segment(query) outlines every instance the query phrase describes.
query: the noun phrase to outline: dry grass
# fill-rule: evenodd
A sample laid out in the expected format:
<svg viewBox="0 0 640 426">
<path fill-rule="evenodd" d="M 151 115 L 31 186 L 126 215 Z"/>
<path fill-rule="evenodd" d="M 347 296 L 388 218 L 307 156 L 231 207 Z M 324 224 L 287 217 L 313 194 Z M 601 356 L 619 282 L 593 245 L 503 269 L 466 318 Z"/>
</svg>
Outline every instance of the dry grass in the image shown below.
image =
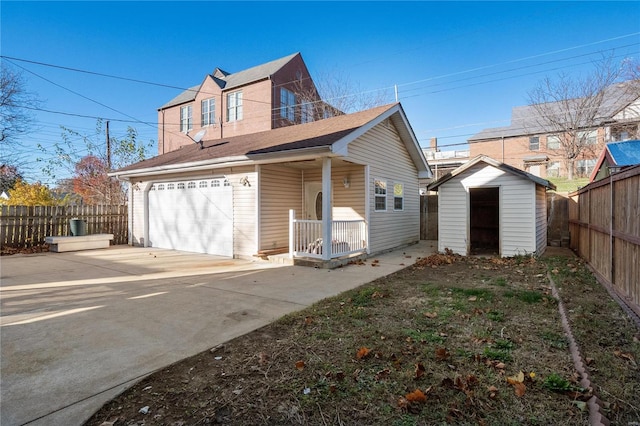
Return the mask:
<svg viewBox="0 0 640 426">
<path fill-rule="evenodd" d="M 155 373 L 104 406 L 87 424 L 99 425 L 106 421 L 119 425 L 139 424 L 152 425 L 232 424 L 253 425 L 301 424 L 318 425 L 408 425 L 441 424 L 520 425 L 586 425 L 588 417 L 584 402 L 591 390 L 580 389 L 559 319 L 557 304 L 550 291 L 546 264 L 533 258 L 496 259 L 464 258 L 444 253 L 420 260 L 416 265 L 283 318 L 270 325 Z M 638 366 L 627 360 L 614 358 L 613 347 L 639 360 L 640 346 L 633 336 L 634 328 L 612 301 L 600 292 L 589 275 L 577 264 L 578 272 L 557 273 L 558 278 L 568 276 L 571 284 L 559 283 L 573 316 L 576 338 L 582 342 L 603 334 L 615 340 L 604 346 L 595 339 L 585 349 L 599 372 L 612 362 L 618 363 L 607 375 L 592 374 L 599 397 L 609 404 L 610 418 L 623 423 L 637 416 Z M 566 267 L 566 260 L 551 259 L 554 268 Z M 585 320 L 585 309 L 595 309 L 600 313 Z M 599 306 L 583 307 L 589 303 L 604 303 L 604 310 Z M 585 294 L 588 300 L 579 299 L 575 294 Z M 147 406 L 147 415 L 138 411 Z"/>
</svg>

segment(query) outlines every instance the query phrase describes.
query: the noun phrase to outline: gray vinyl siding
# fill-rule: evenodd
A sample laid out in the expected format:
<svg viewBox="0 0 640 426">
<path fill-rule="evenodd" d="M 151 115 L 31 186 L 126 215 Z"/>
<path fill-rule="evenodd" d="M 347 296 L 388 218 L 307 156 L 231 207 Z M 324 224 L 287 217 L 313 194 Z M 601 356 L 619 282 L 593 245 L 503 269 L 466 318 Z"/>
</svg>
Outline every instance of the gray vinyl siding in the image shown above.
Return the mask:
<svg viewBox="0 0 640 426">
<path fill-rule="evenodd" d="M 289 209 L 296 210 L 297 218 L 301 216 L 303 195 L 302 184 L 302 171 L 298 169 L 270 165 L 260 166 L 260 229 L 260 250 L 265 250 L 289 247 Z"/>
<path fill-rule="evenodd" d="M 234 257 L 247 257 L 252 256 L 257 253 L 256 230 L 256 200 L 257 174 L 252 166 L 245 171 L 234 168 L 233 173 L 226 174 L 227 179 L 230 181 L 233 189 L 233 249 Z M 241 182 L 244 178 L 248 178 L 248 184 L 244 186 Z"/>
<path fill-rule="evenodd" d="M 537 185 L 536 189 L 536 248 L 537 246 L 536 255 L 543 255 L 547 245 L 547 215 L 546 194 L 546 190 L 542 185 Z"/>
<path fill-rule="evenodd" d="M 418 241 L 419 237 L 420 203 L 417 170 L 398 134 L 397 130 L 388 119 L 375 127 L 349 144 L 348 149 L 348 158 L 360 164 L 369 164 L 369 205 L 370 253 L 376 253 Z M 387 181 L 387 211 L 375 211 L 374 178 Z M 393 202 L 393 187 L 396 182 L 404 185 L 404 210 L 395 212 Z"/>
<path fill-rule="evenodd" d="M 449 249 L 456 253 L 463 255 L 467 255 L 468 227 L 468 194 L 466 189 L 460 180 L 453 179 L 441 185 L 438 194 L 438 251 L 443 252 L 447 249 Z"/>
<path fill-rule="evenodd" d="M 132 233 L 132 244 L 135 246 L 140 246 L 144 245 L 144 192 L 141 186 L 134 183 L 133 186 L 133 191 L 132 209 L 131 228 L 130 232 Z"/>
<path fill-rule="evenodd" d="M 459 254 L 467 255 L 467 241 L 469 233 L 469 205 L 468 192 L 469 188 L 490 187 L 500 187 L 500 240 L 501 256 L 508 257 L 519 255 L 532 254 L 537 251 L 538 245 L 536 230 L 539 225 L 537 215 L 535 183 L 527 179 L 516 176 L 486 164 L 481 163 L 441 185 L 439 191 L 439 250 L 450 249 Z"/>
<path fill-rule="evenodd" d="M 356 165 L 344 166 L 332 167 L 332 220 L 352 220 L 365 219 L 365 197 L 364 166 Z M 305 183 L 310 182 L 322 182 L 322 169 L 312 169 L 303 171 L 303 179 Z M 343 183 L 344 177 L 348 177 L 350 183 L 349 188 L 345 188 Z"/>
</svg>

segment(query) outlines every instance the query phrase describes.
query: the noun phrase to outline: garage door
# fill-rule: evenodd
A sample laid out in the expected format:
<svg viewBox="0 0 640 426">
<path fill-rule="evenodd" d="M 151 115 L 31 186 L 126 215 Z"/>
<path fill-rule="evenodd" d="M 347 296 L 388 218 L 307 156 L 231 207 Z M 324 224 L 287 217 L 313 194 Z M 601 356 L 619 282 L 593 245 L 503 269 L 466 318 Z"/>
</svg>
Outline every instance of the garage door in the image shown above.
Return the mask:
<svg viewBox="0 0 640 426">
<path fill-rule="evenodd" d="M 155 183 L 149 193 L 149 240 L 152 247 L 166 248 L 170 249 L 227 256 L 233 256 L 233 225 L 232 188 L 226 179 L 209 179 Z"/>
</svg>

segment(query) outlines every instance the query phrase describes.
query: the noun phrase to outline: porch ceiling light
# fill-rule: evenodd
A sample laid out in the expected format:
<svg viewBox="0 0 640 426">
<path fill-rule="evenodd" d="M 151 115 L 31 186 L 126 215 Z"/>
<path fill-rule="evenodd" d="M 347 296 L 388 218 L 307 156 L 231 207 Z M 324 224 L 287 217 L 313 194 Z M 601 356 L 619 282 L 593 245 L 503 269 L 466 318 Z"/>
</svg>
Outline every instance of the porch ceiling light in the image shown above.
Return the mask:
<svg viewBox="0 0 640 426">
<path fill-rule="evenodd" d="M 348 176 L 344 178 L 343 181 L 344 188 L 349 188 L 350 186 L 350 181 Z"/>
</svg>

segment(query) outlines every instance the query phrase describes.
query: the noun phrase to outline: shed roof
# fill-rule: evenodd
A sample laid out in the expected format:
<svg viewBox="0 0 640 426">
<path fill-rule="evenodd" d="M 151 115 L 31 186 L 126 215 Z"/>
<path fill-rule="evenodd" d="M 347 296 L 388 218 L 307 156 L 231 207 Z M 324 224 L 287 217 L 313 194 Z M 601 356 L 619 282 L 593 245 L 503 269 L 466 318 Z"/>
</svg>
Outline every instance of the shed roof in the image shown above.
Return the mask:
<svg viewBox="0 0 640 426">
<path fill-rule="evenodd" d="M 478 155 L 466 163 L 446 174 L 436 181 L 428 185 L 427 189 L 436 191 L 440 185 L 463 173 L 477 164 L 482 162 L 506 172 L 522 178 L 530 180 L 539 185 L 555 190 L 556 188 L 554 184 L 546 180 L 517 168 L 493 159 L 485 155 Z"/>
<path fill-rule="evenodd" d="M 207 76 L 212 78 L 222 89 L 228 90 L 267 78 L 272 75 L 293 59 L 293 58 L 301 54 L 299 52 L 241 71 L 234 73 L 229 73 L 217 67 L 212 74 Z M 189 88 L 159 108 L 160 110 L 184 103 L 189 102 L 194 100 L 202 84 Z"/>
<path fill-rule="evenodd" d="M 152 174 L 167 170 L 184 171 L 194 167 L 209 166 L 224 164 L 230 165 L 268 159 L 272 162 L 276 162 L 295 154 L 332 155 L 339 155 L 347 144 L 387 118 L 393 122 L 418 170 L 421 178 L 431 178 L 431 171 L 403 110 L 399 103 L 394 103 L 351 114 L 342 115 L 309 123 L 279 128 L 257 133 L 243 135 L 227 138 L 202 141 L 202 149 L 199 144 L 185 145 L 177 150 L 148 159 L 117 170 L 111 175 L 123 177 Z"/>
</svg>

